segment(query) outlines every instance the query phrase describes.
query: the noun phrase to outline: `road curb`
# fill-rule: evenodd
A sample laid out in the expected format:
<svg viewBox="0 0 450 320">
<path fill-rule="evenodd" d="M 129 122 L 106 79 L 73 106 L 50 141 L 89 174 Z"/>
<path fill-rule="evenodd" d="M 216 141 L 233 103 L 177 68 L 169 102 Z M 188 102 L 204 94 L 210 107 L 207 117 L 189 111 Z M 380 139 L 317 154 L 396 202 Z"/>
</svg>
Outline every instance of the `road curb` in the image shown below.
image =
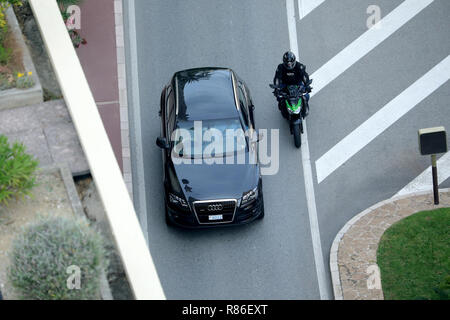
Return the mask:
<svg viewBox="0 0 450 320">
<path fill-rule="evenodd" d="M 339 250 L 344 237 L 350 233 L 355 225 L 368 215 L 372 213 L 376 219 L 377 210 L 381 211 L 386 206 L 391 206 L 393 210 L 385 209 L 391 213 L 394 220 L 399 220 L 417 212 L 429 209 L 438 208 L 450 205 L 450 201 L 441 201 L 441 205 L 435 206 L 431 200 L 431 206 L 425 203 L 420 207 L 415 210 L 411 208 L 407 210 L 399 205 L 402 201 L 415 199 L 419 197 L 427 197 L 432 198 L 432 193 L 429 191 L 422 191 L 394 197 L 380 202 L 359 213 L 346 223 L 337 234 L 332 244 L 330 252 L 330 269 L 335 300 L 354 299 L 367 299 L 368 295 L 358 294 L 366 289 L 361 286 L 351 289 L 341 282 L 342 278 L 341 275 L 345 273 L 348 278 L 348 274 L 356 272 L 356 268 L 349 268 L 340 261 Z M 377 235 L 372 240 L 376 240 L 375 249 L 372 242 L 372 252 L 376 253 L 376 249 L 383 232 L 393 224 L 382 221 L 385 223 L 378 223 Z M 371 290 L 377 294 L 371 296 L 371 299 L 383 299 L 383 293 L 380 285 L 380 289 Z M 359 273 L 359 278 L 351 281 L 360 284 L 368 281 L 368 276 L 363 276 Z M 354 248 L 352 254 L 352 259 L 358 264 L 358 247 L 355 252 Z M 450 194 L 450 189 L 440 189 L 440 195 L 446 194 Z M 376 264 L 376 255 L 371 259 L 371 265 L 378 267 Z M 344 298 L 344 291 L 349 293 Z M 371 227 L 375 227 L 374 226 L 370 220 Z M 360 247 L 359 250 L 364 249 L 364 247 Z M 350 292 L 355 290 L 360 292 Z M 353 241 L 350 237 L 349 242 Z M 398 211 L 402 211 L 401 215 Z"/>
<path fill-rule="evenodd" d="M 32 72 L 31 77 L 34 83 L 34 84 L 31 88 L 21 89 L 14 88 L 6 90 L 2 90 L 0 93 L 0 110 L 26 106 L 41 103 L 43 102 L 43 90 L 28 48 L 23 37 L 20 27 L 15 14 L 11 6 L 5 11 L 5 12 L 9 27 L 22 53 L 22 60 L 25 73 Z"/>
<path fill-rule="evenodd" d="M 120 115 L 120 124 L 122 148 L 123 172 L 123 177 L 131 198 L 133 201 L 133 187 L 131 163 L 130 138 L 129 127 L 129 115 L 127 93 L 127 84 L 126 73 L 125 52 L 124 33 L 123 8 L 123 0 L 114 0 L 115 30 L 117 57 L 118 86 Z"/>
</svg>

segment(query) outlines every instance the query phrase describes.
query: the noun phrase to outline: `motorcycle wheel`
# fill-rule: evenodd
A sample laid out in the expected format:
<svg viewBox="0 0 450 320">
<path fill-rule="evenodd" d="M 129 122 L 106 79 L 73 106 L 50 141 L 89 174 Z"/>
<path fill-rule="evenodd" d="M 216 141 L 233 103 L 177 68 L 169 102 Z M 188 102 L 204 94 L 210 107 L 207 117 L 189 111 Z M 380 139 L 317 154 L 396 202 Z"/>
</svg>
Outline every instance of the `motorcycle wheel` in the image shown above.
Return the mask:
<svg viewBox="0 0 450 320">
<path fill-rule="evenodd" d="M 298 148 L 302 147 L 301 146 L 301 138 L 300 129 L 300 125 L 297 125 L 293 127 L 293 131 L 295 146 Z"/>
</svg>

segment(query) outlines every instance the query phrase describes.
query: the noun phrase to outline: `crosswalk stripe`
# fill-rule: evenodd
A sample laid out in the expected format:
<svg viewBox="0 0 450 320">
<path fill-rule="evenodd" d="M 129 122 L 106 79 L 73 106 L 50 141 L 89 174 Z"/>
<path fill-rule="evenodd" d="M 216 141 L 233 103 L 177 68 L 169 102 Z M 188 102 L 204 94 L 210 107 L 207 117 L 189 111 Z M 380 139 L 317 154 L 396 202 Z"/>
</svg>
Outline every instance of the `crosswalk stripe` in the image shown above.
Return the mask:
<svg viewBox="0 0 450 320">
<path fill-rule="evenodd" d="M 324 2 L 326 1 L 324 0 L 298 0 L 298 6 L 299 18 L 300 20 L 310 13 L 316 8 Z"/>
<path fill-rule="evenodd" d="M 432 190 L 433 186 L 432 179 L 432 169 L 430 165 L 426 170 L 425 170 L 417 177 L 395 195 L 394 197 L 408 194 L 408 193 L 425 191 Z M 445 154 L 437 161 L 438 177 L 438 183 L 440 184 L 449 178 L 450 178 L 450 152 Z"/>
<path fill-rule="evenodd" d="M 449 80 L 450 76 L 450 55 L 432 69 L 386 105 L 343 139 L 316 161 L 316 168 L 318 183 L 320 183 L 333 172 L 358 152 L 379 135 L 436 90 L 442 85 Z"/>
<path fill-rule="evenodd" d="M 378 28 L 372 27 L 357 39 L 349 45 L 314 73 L 310 78 L 314 79 L 313 85 L 314 89 L 311 96 L 315 95 L 349 68 L 386 39 L 434 1 L 435 0 L 406 0 L 380 21 L 382 27 Z"/>
</svg>

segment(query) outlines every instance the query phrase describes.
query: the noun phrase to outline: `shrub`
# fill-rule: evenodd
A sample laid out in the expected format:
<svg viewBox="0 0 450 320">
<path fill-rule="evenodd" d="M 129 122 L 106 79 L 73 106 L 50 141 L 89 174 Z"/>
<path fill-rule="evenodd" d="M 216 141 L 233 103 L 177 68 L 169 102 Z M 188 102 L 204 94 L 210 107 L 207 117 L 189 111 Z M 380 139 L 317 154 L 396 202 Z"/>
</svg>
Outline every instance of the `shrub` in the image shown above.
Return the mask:
<svg viewBox="0 0 450 320">
<path fill-rule="evenodd" d="M 0 65 L 7 65 L 9 62 L 11 58 L 12 50 L 11 48 L 5 48 L 1 43 L 0 46 Z"/>
<path fill-rule="evenodd" d="M 70 6 L 71 5 L 79 5 L 81 1 L 82 0 L 57 0 L 57 2 L 61 5 L 59 6 L 64 6 L 66 8 Z"/>
<path fill-rule="evenodd" d="M 60 218 L 41 218 L 40 222 L 27 228 L 14 240 L 11 258 L 11 266 L 8 273 L 10 282 L 19 293 L 22 299 L 45 300 L 56 300 L 75 299 L 82 300 L 99 298 L 100 278 L 101 272 L 107 265 L 106 253 L 102 236 L 88 225 L 87 219 L 70 219 L 58 217 Z M 80 287 L 70 289 L 69 284 L 76 284 L 71 277 L 76 273 L 70 268 L 80 268 Z"/>
<path fill-rule="evenodd" d="M 0 4 L 0 65 L 5 65 L 9 61 L 10 55 L 10 51 L 5 48 L 4 46 L 4 42 L 6 35 L 8 31 L 8 27 L 4 11 L 4 9 L 1 3 Z"/>
<path fill-rule="evenodd" d="M 5 7 L 9 5 L 16 5 L 21 6 L 23 2 L 22 0 L 0 0 L 0 5 L 5 6 Z"/>
<path fill-rule="evenodd" d="M 36 177 L 35 172 L 39 162 L 25 152 L 25 146 L 19 143 L 15 143 L 11 146 L 8 142 L 8 140 L 4 135 L 0 135 L 0 205 L 7 205 L 9 200 L 14 196 L 17 200 L 20 196 L 22 198 L 26 195 L 31 195 L 30 191 L 36 184 Z"/>
</svg>

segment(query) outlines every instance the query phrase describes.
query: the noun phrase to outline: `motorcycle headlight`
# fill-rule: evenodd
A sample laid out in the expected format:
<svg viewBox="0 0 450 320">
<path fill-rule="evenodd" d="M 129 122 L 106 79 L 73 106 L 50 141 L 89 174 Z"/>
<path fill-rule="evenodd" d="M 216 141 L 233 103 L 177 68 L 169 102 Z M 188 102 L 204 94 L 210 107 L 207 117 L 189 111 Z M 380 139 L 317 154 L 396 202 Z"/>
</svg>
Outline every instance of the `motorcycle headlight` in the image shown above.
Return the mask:
<svg viewBox="0 0 450 320">
<path fill-rule="evenodd" d="M 184 208 L 188 208 L 188 204 L 187 204 L 186 200 L 181 197 L 178 196 L 172 193 L 169 193 L 169 200 L 171 204 L 175 204 L 176 205 Z"/>
<path fill-rule="evenodd" d="M 258 187 L 255 188 L 243 194 L 241 202 L 241 206 L 245 205 L 254 201 L 258 196 Z"/>
</svg>

